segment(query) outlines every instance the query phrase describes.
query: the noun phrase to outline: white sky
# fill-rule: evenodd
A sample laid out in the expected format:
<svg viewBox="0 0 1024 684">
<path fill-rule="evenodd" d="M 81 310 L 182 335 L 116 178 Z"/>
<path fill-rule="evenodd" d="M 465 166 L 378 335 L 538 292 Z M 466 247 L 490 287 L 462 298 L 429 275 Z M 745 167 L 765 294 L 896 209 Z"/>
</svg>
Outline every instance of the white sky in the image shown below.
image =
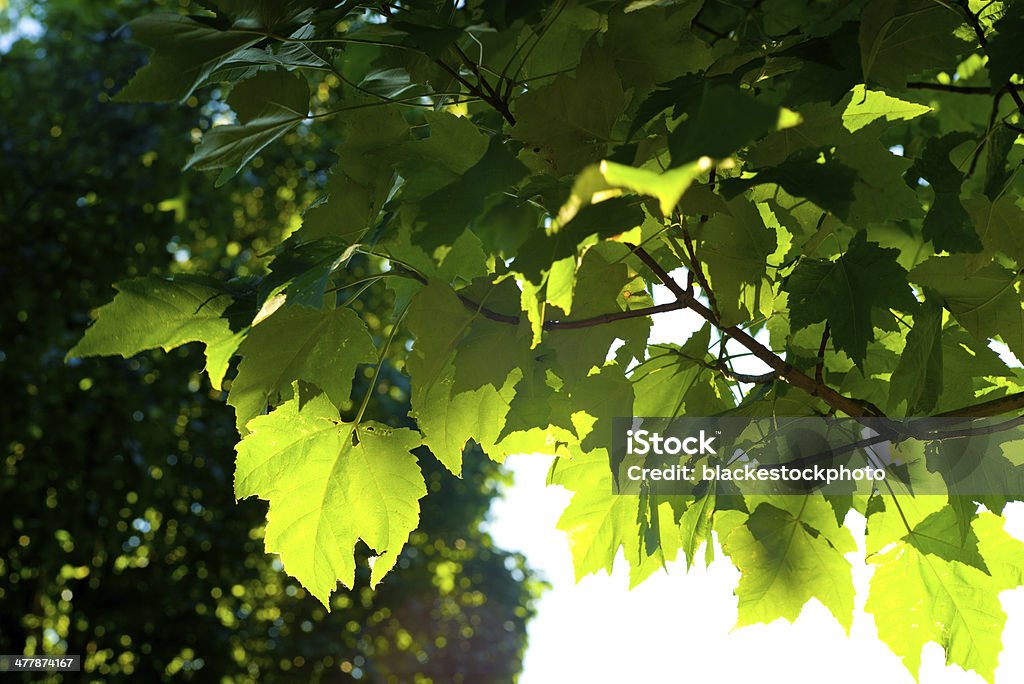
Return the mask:
<svg viewBox="0 0 1024 684">
<path fill-rule="evenodd" d="M 774 681 L 782 676 L 791 684 L 865 684 L 915 684 L 895 654 L 878 640 L 872 615 L 863 612 L 872 568 L 863 561 L 863 535 L 856 535 L 860 554 L 850 554 L 857 596 L 853 626 L 849 638 L 824 606 L 813 599 L 793 625 L 783 620 L 733 630 L 737 614 L 734 590 L 740 574 L 721 553 L 708 570 L 698 564 L 687 574 L 684 564 L 670 564 L 667 572 L 656 574 L 632 590 L 628 590 L 628 569 L 620 553 L 612 575 L 591 575 L 576 583 L 567 539 L 555 526 L 571 495 L 560 487 L 545 487 L 549 457 L 521 454 L 505 461 L 516 481 L 492 507 L 491 531 L 498 547 L 524 553 L 530 565 L 553 586 L 539 601 L 537 617 L 531 622 L 521 684 L 545 684 L 562 681 L 595 684 L 646 681 L 688 682 L 714 676 L 716 681 Z M 1003 642 L 1005 646 L 996 675 L 996 684 L 1024 682 L 1024 650 L 1012 646 L 1024 643 L 1024 589 L 1003 592 L 1002 604 L 1008 616 Z M 982 684 L 981 677 L 954 666 L 946 668 L 944 654 L 937 644 L 925 647 L 920 675 L 921 684 Z M 701 321 L 695 314 L 683 311 L 657 315 L 651 342 L 683 342 Z M 1007 532 L 1024 539 L 1024 504 L 1016 503 L 1007 508 Z M 739 372 L 763 372 L 765 368 L 737 366 Z M 670 300 L 666 292 L 655 291 L 656 302 Z"/>
</svg>

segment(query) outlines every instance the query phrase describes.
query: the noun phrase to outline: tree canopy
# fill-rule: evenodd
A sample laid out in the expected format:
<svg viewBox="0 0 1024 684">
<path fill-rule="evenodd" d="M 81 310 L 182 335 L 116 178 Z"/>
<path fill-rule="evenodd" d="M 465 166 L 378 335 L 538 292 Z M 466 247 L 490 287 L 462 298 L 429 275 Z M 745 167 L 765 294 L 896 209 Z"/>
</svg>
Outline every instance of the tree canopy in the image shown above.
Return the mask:
<svg viewBox="0 0 1024 684">
<path fill-rule="evenodd" d="M 150 14 L 129 23 L 130 36 L 151 49 L 150 61 L 116 94 L 119 101 L 188 101 L 205 92 L 214 118 L 185 165 L 221 185 L 246 174 L 290 135 L 314 142 L 324 129 L 338 132 L 325 192 L 272 250 L 268 270 L 244 279 L 152 274 L 122 282 L 69 357 L 120 354 L 201 341 L 211 386 L 226 388 L 239 431 L 234 493 L 269 501 L 266 547 L 324 605 L 338 584 L 355 584 L 353 549 L 363 542 L 375 555 L 370 583 L 386 582 L 431 497 L 422 475 L 425 449 L 457 476 L 475 459 L 525 452 L 556 455 L 549 480 L 576 492 L 562 519 L 579 576 L 610 568 L 621 550 L 635 584 L 678 557 L 689 563 L 722 551 L 739 567 L 739 624 L 794 618 L 809 599 L 819 599 L 848 630 L 854 604 L 848 524 L 867 524 L 867 561 L 876 566 L 867 605 L 881 637 L 916 675 L 924 643 L 937 641 L 951 661 L 993 680 L 1005 618 L 998 593 L 1024 583 L 1024 546 L 1003 531 L 1001 512 L 1016 495 L 980 496 L 945 488 L 942 495 L 916 496 L 880 488 L 840 495 L 743 496 L 709 487 L 685 496 L 645 489 L 638 497 L 614 494 L 611 461 L 613 418 L 636 416 L 992 417 L 1024 409 L 1024 375 L 1010 357 L 1024 358 L 1022 121 L 1022 7 L 998 1 L 632 0 L 366 2 L 223 0 L 186 14 Z M 369 419 L 369 407 L 390 390 L 376 372 L 389 365 L 409 381 L 412 424 L 395 429 Z M 1020 484 L 1022 454 L 1009 420 L 993 432 L 995 478 Z M 706 324 L 685 341 L 648 345 L 653 317 L 684 309 Z M 919 453 L 904 447 L 905 463 L 945 479 L 934 458 L 938 440 Z M 357 309 L 363 291 L 383 292 L 370 312 Z M 759 374 L 736 371 L 741 355 L 761 362 Z M 370 388 L 353 393 L 352 383 L 369 368 Z M 670 292 L 670 300 L 654 302 L 656 285 Z"/>
<path fill-rule="evenodd" d="M 401 573 L 375 592 L 365 586 L 370 570 L 365 549 L 357 551 L 359 587 L 335 593 L 328 609 L 318 603 L 263 550 L 266 504 L 253 500 L 235 504 L 231 486 L 235 420 L 221 393 L 201 385 L 202 352 L 194 344 L 166 354 L 144 353 L 126 361 L 62 359 L 116 279 L 201 270 L 222 277 L 245 277 L 295 214 L 313 198 L 324 180 L 302 158 L 326 164 L 330 158 L 299 139 L 287 138 L 250 173 L 217 190 L 199 175 L 181 176 L 179 159 L 191 149 L 190 128 L 210 123 L 201 105 L 142 107 L 109 103 L 109 93 L 144 61 L 140 49 L 112 35 L 126 15 L 75 4 L 47 3 L 41 37 L 20 41 L 0 57 L 0 215 L 0 272 L 7 287 L 0 317 L 0 383 L 9 399 L 0 406 L 4 451 L 0 466 L 0 652 L 32 655 L 81 654 L 82 674 L 23 674 L 23 681 L 230 681 L 239 682 L 394 681 L 510 681 L 520 669 L 528 622 L 540 584 L 521 556 L 497 548 L 480 525 L 503 477 L 496 463 L 475 458 L 459 480 L 426 454 L 421 459 L 425 482 L 436 495 L 423 505 L 420 523 L 398 562 Z M 367 411 L 375 420 L 394 426 L 408 425 L 408 383 L 389 366 L 380 376 L 392 389 Z M 370 291 L 360 301 L 365 313 L 380 305 L 380 292 Z M 45 107 L 23 108 L 44 90 L 52 94 Z M 353 383 L 362 394 L 370 379 L 360 376 Z"/>
</svg>

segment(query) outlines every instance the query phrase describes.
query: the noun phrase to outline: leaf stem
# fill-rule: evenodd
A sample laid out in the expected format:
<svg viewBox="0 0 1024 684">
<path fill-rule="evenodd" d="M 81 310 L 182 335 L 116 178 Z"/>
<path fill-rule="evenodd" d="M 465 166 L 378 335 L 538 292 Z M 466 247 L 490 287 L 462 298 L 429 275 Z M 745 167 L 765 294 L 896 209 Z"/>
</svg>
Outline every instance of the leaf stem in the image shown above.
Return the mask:
<svg viewBox="0 0 1024 684">
<path fill-rule="evenodd" d="M 359 409 L 353 421 L 353 434 L 354 436 L 368 406 L 370 398 L 373 394 L 377 384 L 377 380 L 391 344 L 394 340 L 408 310 L 407 306 L 395 322 L 389 335 L 385 343 L 382 348 L 370 382 Z"/>
</svg>

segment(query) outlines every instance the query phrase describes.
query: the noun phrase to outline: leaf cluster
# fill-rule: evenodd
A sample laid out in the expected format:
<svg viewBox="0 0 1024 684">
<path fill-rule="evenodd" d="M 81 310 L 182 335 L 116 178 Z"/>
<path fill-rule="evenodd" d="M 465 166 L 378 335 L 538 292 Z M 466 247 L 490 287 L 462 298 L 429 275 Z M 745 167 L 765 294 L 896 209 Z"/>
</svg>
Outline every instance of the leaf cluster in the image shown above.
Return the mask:
<svg viewBox="0 0 1024 684">
<path fill-rule="evenodd" d="M 742 575 L 737 591 L 741 624 L 795 617 L 809 598 L 818 598 L 848 629 L 853 608 L 848 513 L 866 519 L 870 562 L 877 566 L 868 603 L 882 637 L 916 674 L 923 643 L 937 641 L 951 660 L 992 680 L 1004 618 L 997 593 L 1019 583 L 1020 544 L 1001 531 L 1004 500 L 960 495 L 921 497 L 881 489 L 848 496 L 744 497 L 709 487 L 699 496 L 613 496 L 609 455 L 613 416 L 992 416 L 1024 408 L 1024 379 L 1010 355 L 1024 356 L 1021 146 L 1020 11 L 1008 3 L 779 0 L 753 3 L 562 0 L 552 3 L 462 3 L 213 3 L 201 15 L 149 15 L 130 24 L 133 35 L 153 50 L 150 61 L 118 94 L 121 100 L 182 100 L 206 89 L 231 112 L 204 136 L 188 165 L 232 177 L 282 137 L 327 126 L 341 135 L 325 193 L 273 255 L 269 273 L 240 296 L 239 284 L 159 278 L 124 284 L 71 355 L 131 352 L 193 340 L 205 342 L 211 381 L 220 383 L 230 355 L 243 357 L 228 394 L 240 427 L 235 493 L 270 500 L 270 545 L 290 572 L 325 603 L 338 580 L 349 583 L 356 539 L 374 549 L 380 579 L 414 529 L 425 490 L 415 456 L 425 446 L 455 475 L 474 444 L 495 461 L 517 452 L 555 454 L 550 481 L 576 492 L 559 526 L 568 532 L 578 575 L 610 568 L 621 547 L 636 583 L 675 559 L 713 555 L 712 529 Z M 372 396 L 350 397 L 352 375 L 391 361 L 409 378 L 413 427 L 389 433 L 363 418 Z M 705 327 L 671 344 L 648 344 L 654 316 L 686 309 Z M 378 332 L 345 311 L 370 287 L 387 288 Z M 1004 440 L 1005 472 L 1020 473 L 1020 445 Z M 359 254 L 373 263 L 373 275 L 355 280 L 348 269 Z M 756 359 L 757 373 L 735 366 L 740 356 Z M 905 462 L 927 466 L 926 455 L 907 453 Z"/>
</svg>

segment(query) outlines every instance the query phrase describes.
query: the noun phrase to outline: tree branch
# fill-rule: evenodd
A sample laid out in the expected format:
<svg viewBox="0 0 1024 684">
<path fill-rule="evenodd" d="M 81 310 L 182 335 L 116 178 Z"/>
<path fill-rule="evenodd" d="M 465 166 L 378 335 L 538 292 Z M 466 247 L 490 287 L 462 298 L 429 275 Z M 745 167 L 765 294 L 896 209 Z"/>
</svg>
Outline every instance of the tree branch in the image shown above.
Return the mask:
<svg viewBox="0 0 1024 684">
<path fill-rule="evenodd" d="M 703 267 L 697 256 L 695 245 L 688 230 L 684 227 L 682 231 L 685 249 L 690 261 L 690 269 L 708 300 L 710 306 L 716 317 L 720 317 L 716 299 L 704 274 Z M 708 187 L 713 188 L 716 181 L 716 170 L 713 166 L 709 173 Z M 699 217 L 699 225 L 704 226 L 709 219 L 708 215 L 704 214 Z M 693 291 L 688 286 L 688 291 Z"/>
<path fill-rule="evenodd" d="M 988 42 L 977 14 L 973 13 L 970 8 L 968 0 L 959 0 L 959 4 L 965 15 L 967 22 L 973 29 L 982 49 L 987 55 L 988 47 Z M 1006 86 L 1011 97 L 1014 101 L 1020 111 L 1024 112 L 1024 101 L 1015 84 L 1007 80 Z"/>
<path fill-rule="evenodd" d="M 817 358 L 818 360 L 815 371 L 815 379 L 817 383 L 824 384 L 823 377 L 825 354 L 830 335 L 830 326 L 826 322 L 820 343 Z"/>
<path fill-rule="evenodd" d="M 451 66 L 439 58 L 434 60 L 436 64 L 467 88 L 470 94 L 480 98 L 483 101 L 499 112 L 502 116 L 510 125 L 514 126 L 516 121 L 510 110 L 507 102 L 491 92 L 485 92 L 480 85 L 474 85 L 460 74 L 458 69 Z M 488 90 L 491 90 L 489 85 L 481 76 L 477 76 Z"/>
<path fill-rule="evenodd" d="M 586 328 L 632 318 L 643 317 L 663 312 L 679 310 L 687 307 L 684 302 L 677 301 L 639 309 L 626 310 L 604 314 L 583 319 L 562 321 L 554 320 L 545 321 L 543 325 L 545 330 L 559 330 Z"/>
<path fill-rule="evenodd" d="M 630 246 L 634 252 L 655 274 L 686 308 L 691 309 L 722 332 L 735 340 L 772 369 L 780 379 L 824 401 L 832 407 L 853 417 L 880 417 L 885 416 L 881 410 L 869 402 L 847 397 L 837 392 L 823 383 L 819 383 L 787 362 L 756 340 L 745 331 L 735 326 L 723 326 L 715 313 L 691 296 L 641 247 Z"/>
<path fill-rule="evenodd" d="M 984 86 L 960 86 L 949 84 L 925 82 L 908 82 L 906 86 L 909 89 L 915 89 L 932 90 L 959 94 L 972 95 L 987 95 L 991 94 L 991 88 Z"/>
<path fill-rule="evenodd" d="M 981 155 L 989 141 L 993 133 L 995 126 L 1001 100 L 1007 89 L 1004 85 L 998 92 L 993 99 L 985 135 L 979 143 L 975 150 L 968 170 L 966 174 L 966 178 L 970 178 L 974 173 Z"/>
<path fill-rule="evenodd" d="M 714 363 L 710 363 L 702 359 L 694 357 L 684 353 L 680 349 L 667 348 L 672 353 L 686 359 L 710 370 L 718 372 L 727 379 L 733 381 L 755 384 L 769 384 L 779 379 L 778 373 L 772 371 L 761 374 L 752 374 L 738 373 L 729 368 L 725 360 L 721 358 Z"/>
<path fill-rule="evenodd" d="M 935 417 L 986 417 L 1004 414 L 1024 408 L 1024 392 L 1005 396 L 976 404 L 966 406 L 940 413 Z"/>
<path fill-rule="evenodd" d="M 771 372 L 758 375 L 738 374 L 721 367 L 712 368 L 738 381 L 762 384 L 776 380 L 782 380 L 825 402 L 834 410 L 842 412 L 853 418 L 886 417 L 881 409 L 868 401 L 842 395 L 819 379 L 813 378 L 791 365 L 737 326 L 723 326 L 714 312 L 704 305 L 672 278 L 666 270 L 642 247 L 626 243 L 627 247 L 647 266 L 675 297 L 675 301 L 650 307 L 609 313 L 573 321 L 544 321 L 544 330 L 561 330 L 588 328 L 617 321 L 684 309 L 691 309 L 723 333 L 735 340 L 770 368 Z M 941 413 L 934 417 L 983 417 L 994 416 L 1024 409 L 1024 391 Z M 456 294 L 466 307 L 490 320 L 511 325 L 519 325 L 520 316 L 501 313 L 488 308 L 464 295 Z M 429 281 L 421 274 L 411 270 L 396 262 L 394 266 L 396 275 L 405 275 L 425 285 Z M 823 334 L 823 343 L 827 343 L 827 336 Z"/>
<path fill-rule="evenodd" d="M 899 441 L 907 438 L 923 441 L 934 441 L 993 434 L 1009 430 L 1024 424 L 1024 416 L 1019 416 L 999 423 L 955 430 L 916 433 L 896 430 L 889 430 L 882 434 L 867 437 L 851 443 L 779 464 L 762 464 L 758 469 L 770 469 L 789 468 L 808 465 L 821 461 L 833 459 L 838 456 L 881 443 Z"/>
</svg>

